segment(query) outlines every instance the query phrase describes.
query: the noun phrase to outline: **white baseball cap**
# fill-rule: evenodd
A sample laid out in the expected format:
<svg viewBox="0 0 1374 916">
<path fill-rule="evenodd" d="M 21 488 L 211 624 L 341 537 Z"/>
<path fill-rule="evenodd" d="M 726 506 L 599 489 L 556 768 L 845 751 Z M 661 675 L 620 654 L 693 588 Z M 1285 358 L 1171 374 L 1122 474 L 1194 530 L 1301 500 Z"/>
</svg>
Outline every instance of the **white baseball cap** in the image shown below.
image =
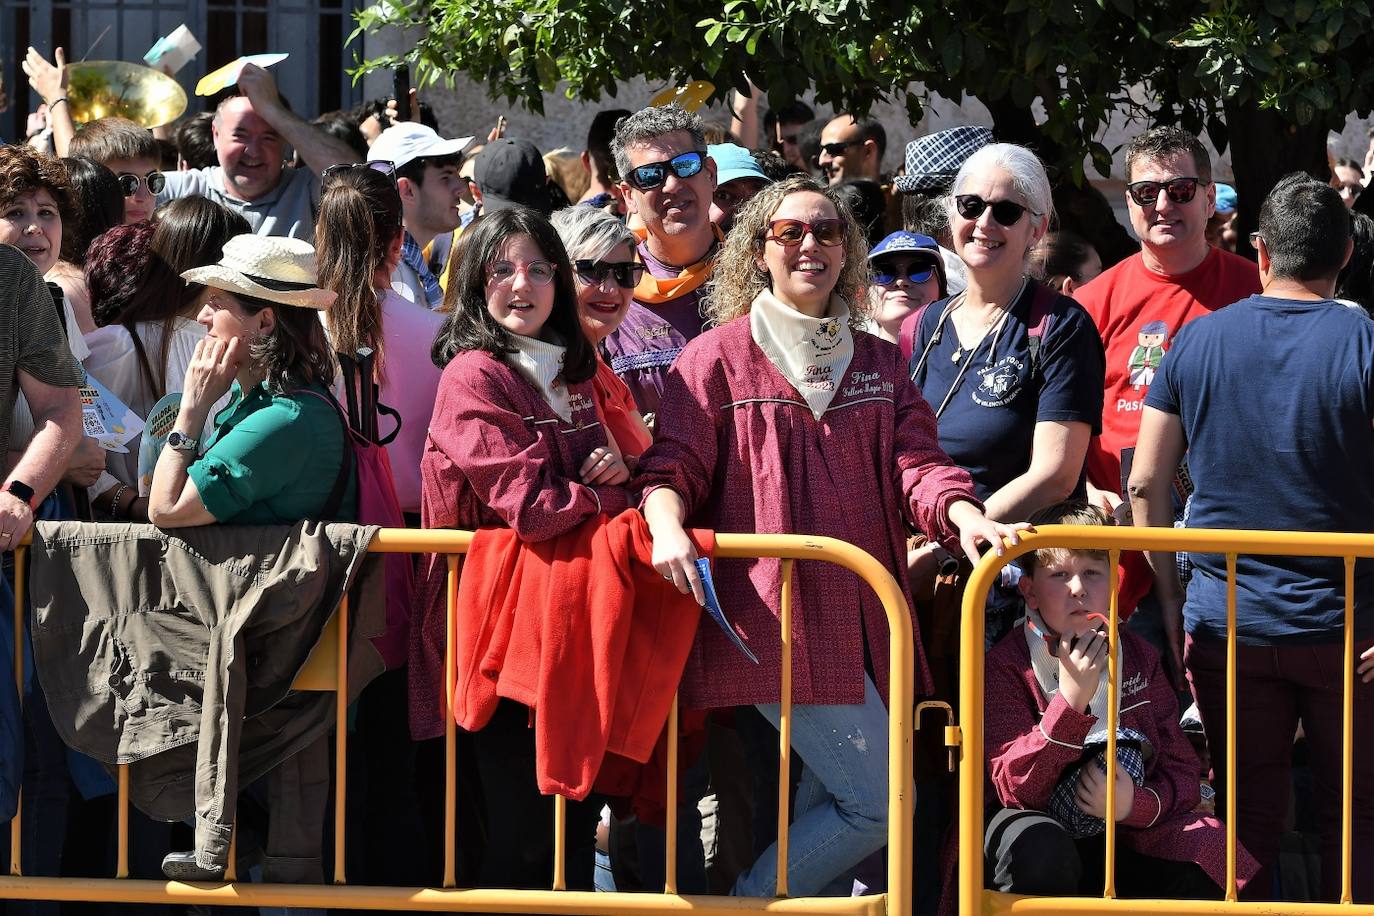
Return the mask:
<svg viewBox="0 0 1374 916">
<path fill-rule="evenodd" d="M 472 136 L 451 140 L 442 139 L 435 130 L 418 122 L 399 122 L 380 133 L 370 148 L 368 155 L 369 160 L 383 160 L 392 162 L 398 169 L 418 158 L 443 157 L 462 153 L 472 142 Z"/>
</svg>

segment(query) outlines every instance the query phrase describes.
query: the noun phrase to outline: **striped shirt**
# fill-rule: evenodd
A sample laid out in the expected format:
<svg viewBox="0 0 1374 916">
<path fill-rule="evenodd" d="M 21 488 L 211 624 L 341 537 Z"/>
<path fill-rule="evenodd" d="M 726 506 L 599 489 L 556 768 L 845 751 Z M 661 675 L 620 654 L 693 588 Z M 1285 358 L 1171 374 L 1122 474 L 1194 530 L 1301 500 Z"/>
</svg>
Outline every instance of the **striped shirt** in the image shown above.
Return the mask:
<svg viewBox="0 0 1374 916">
<path fill-rule="evenodd" d="M 8 451 L 12 413 L 18 391 L 18 372 L 22 370 L 40 382 L 57 387 L 78 388 L 84 380 L 83 372 L 67 345 L 53 298 L 33 264 L 18 249 L 0 244 L 0 455 Z"/>
</svg>

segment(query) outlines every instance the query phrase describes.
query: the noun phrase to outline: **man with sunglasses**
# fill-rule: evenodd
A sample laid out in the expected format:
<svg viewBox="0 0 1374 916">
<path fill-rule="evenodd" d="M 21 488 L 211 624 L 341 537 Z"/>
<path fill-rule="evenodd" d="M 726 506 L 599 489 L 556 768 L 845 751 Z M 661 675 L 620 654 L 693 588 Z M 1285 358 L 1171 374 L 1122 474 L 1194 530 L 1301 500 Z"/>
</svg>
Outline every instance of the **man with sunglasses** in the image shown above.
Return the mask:
<svg viewBox="0 0 1374 916">
<path fill-rule="evenodd" d="M 1089 313 L 1102 337 L 1107 360 L 1101 434 L 1090 441 L 1087 458 L 1090 500 L 1123 516 L 1123 461 L 1127 468 L 1136 443 L 1147 387 L 1139 384 L 1139 347 L 1167 346 L 1186 323 L 1260 291 L 1259 274 L 1253 262 L 1207 244 L 1207 223 L 1215 211 L 1217 190 L 1208 153 L 1196 136 L 1173 126 L 1153 129 L 1131 140 L 1126 149 L 1127 201 L 1132 227 L 1142 243 L 1142 251 L 1108 269 L 1073 294 Z M 1148 589 L 1149 576 L 1141 565 L 1131 574 L 1129 566 L 1122 593 L 1122 610 L 1129 611 Z M 1155 601 L 1144 602 L 1136 627 L 1152 627 L 1158 619 Z"/>
<path fill-rule="evenodd" d="M 701 118 L 675 105 L 646 108 L 620 121 L 612 146 L 628 212 L 638 218 L 638 254 L 646 269 L 623 323 L 603 344 L 612 367 L 630 389 L 642 413 L 656 413 L 668 369 L 686 343 L 700 334 L 703 327 L 699 306 L 722 236 L 710 220 L 710 208 L 717 183 L 717 165 L 708 155 Z"/>
<path fill-rule="evenodd" d="M 156 141 L 147 129 L 131 121 L 117 117 L 106 117 L 89 122 L 71 141 L 67 150 L 68 155 L 92 160 L 106 166 L 116 175 L 124 198 L 124 223 L 129 224 L 141 222 L 151 218 L 156 205 L 156 195 L 165 188 L 165 176 L 160 170 L 160 151 Z"/>
<path fill-rule="evenodd" d="M 443 293 L 437 274 L 443 269 L 432 269 L 423 251 L 437 238 L 458 228 L 461 221 L 460 205 L 467 182 L 459 174 L 464 151 L 474 138 L 443 139 L 434 129 L 415 121 L 402 121 L 381 132 L 369 150 L 370 163 L 389 163 L 403 204 L 403 255 L 392 275 L 392 288 L 407 300 L 436 308 L 442 303 Z"/>
<path fill-rule="evenodd" d="M 830 120 L 822 130 L 818 165 L 829 184 L 834 185 L 850 179 L 867 179 L 882 183 L 881 165 L 886 145 L 886 131 L 878 120 L 869 117 L 860 122 L 848 113 L 843 113 Z"/>
</svg>

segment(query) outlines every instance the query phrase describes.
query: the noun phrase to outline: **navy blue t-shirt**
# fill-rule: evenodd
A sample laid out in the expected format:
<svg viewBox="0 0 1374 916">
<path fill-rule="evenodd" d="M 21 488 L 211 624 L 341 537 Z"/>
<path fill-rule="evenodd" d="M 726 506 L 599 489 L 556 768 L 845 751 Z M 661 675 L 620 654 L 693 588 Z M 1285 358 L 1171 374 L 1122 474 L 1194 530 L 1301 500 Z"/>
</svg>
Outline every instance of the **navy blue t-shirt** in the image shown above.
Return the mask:
<svg viewBox="0 0 1374 916">
<path fill-rule="evenodd" d="M 1189 470 L 1196 487 L 1189 512 L 1188 527 L 1351 532 L 1374 532 L 1374 323 L 1363 312 L 1331 301 L 1300 301 L 1255 295 L 1185 325 L 1175 337 L 1146 396 L 1145 405 L 1179 417 L 1187 441 Z M 1332 641 L 1340 638 L 1344 607 L 1344 566 L 1340 559 L 1239 556 L 1237 567 L 1237 637 L 1250 644 Z M 1192 554 L 1194 568 L 1184 607 L 1187 632 L 1224 639 L 1226 631 L 1226 569 L 1224 556 Z M 1374 624 L 1374 566 L 1362 560 L 1356 567 L 1357 635 L 1364 636 Z"/>
<path fill-rule="evenodd" d="M 978 498 L 984 499 L 1029 469 L 1035 423 L 1045 420 L 1089 423 L 1094 434 L 1100 432 L 1104 391 L 1105 360 L 1100 336 L 1086 311 L 1070 298 L 1057 294 L 1051 307 L 1039 348 L 1037 378 L 1031 378 L 1028 324 L 1036 285 L 1030 282 L 1014 304 L 999 334 L 995 327 L 972 352 L 964 353 L 957 363 L 951 358 L 960 344 L 952 320 L 946 320 L 937 340 L 931 344 L 949 300 L 932 303 L 925 311 L 913 336 L 912 378 L 933 410 L 937 410 L 954 387 L 953 394 L 938 421 L 940 444 L 953 461 L 970 472 Z M 965 365 L 962 379 L 955 383 Z"/>
</svg>

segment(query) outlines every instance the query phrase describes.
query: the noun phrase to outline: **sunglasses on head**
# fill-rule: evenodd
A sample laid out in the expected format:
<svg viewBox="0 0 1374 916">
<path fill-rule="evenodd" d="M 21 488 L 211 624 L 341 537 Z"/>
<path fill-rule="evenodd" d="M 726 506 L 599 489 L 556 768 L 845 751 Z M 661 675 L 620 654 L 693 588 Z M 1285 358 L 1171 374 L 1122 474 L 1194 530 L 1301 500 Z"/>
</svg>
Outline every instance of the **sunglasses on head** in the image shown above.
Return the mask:
<svg viewBox="0 0 1374 916">
<path fill-rule="evenodd" d="M 1163 181 L 1141 181 L 1130 183 L 1126 187 L 1129 196 L 1140 207 L 1152 207 L 1157 204 L 1160 192 L 1164 191 L 1171 202 L 1178 204 L 1185 204 L 1193 200 L 1199 187 L 1208 183 L 1197 177 L 1182 176 Z"/>
<path fill-rule="evenodd" d="M 1010 200 L 987 201 L 977 195 L 967 194 L 955 196 L 955 209 L 961 217 L 970 220 L 977 220 L 985 210 L 991 210 L 992 219 L 1004 227 L 1013 227 L 1030 208 Z"/>
<path fill-rule="evenodd" d="M 137 194 L 140 186 L 146 184 L 149 191 L 154 196 L 162 192 L 166 185 L 165 175 L 159 171 L 153 171 L 144 176 L 131 173 L 120 173 L 116 176 L 121 191 L 125 197 L 131 197 Z"/>
<path fill-rule="evenodd" d="M 329 166 L 322 171 L 321 176 L 322 186 L 330 181 L 333 177 L 350 170 L 361 169 L 376 171 L 389 178 L 394 186 L 397 182 L 396 168 L 393 162 L 386 160 L 371 160 L 363 163 L 343 163 Z"/>
<path fill-rule="evenodd" d="M 648 191 L 661 187 L 666 181 L 670 171 L 680 179 L 686 179 L 696 175 L 702 170 L 706 154 L 701 151 L 689 151 L 671 159 L 642 165 L 631 168 L 626 179 L 631 186 L 641 191 Z"/>
<path fill-rule="evenodd" d="M 888 261 L 876 261 L 872 267 L 872 278 L 877 285 L 886 286 L 893 284 L 900 278 L 904 278 L 912 284 L 921 284 L 930 280 L 936 273 L 934 266 L 928 264 L 912 263 L 908 265 L 904 271 L 899 271 L 895 263 Z"/>
<path fill-rule="evenodd" d="M 629 289 L 636 287 L 641 279 L 645 268 L 643 264 L 638 262 L 609 262 L 586 259 L 580 259 L 573 262 L 574 271 L 580 279 L 592 285 L 601 285 L 609 275 L 613 275 L 618 286 Z"/>
<path fill-rule="evenodd" d="M 846 225 L 842 219 L 830 218 L 811 223 L 793 219 L 785 219 L 772 221 L 767 224 L 768 233 L 765 238 L 788 247 L 800 245 L 809 232 L 819 245 L 826 247 L 836 247 L 845 243 Z"/>
</svg>

